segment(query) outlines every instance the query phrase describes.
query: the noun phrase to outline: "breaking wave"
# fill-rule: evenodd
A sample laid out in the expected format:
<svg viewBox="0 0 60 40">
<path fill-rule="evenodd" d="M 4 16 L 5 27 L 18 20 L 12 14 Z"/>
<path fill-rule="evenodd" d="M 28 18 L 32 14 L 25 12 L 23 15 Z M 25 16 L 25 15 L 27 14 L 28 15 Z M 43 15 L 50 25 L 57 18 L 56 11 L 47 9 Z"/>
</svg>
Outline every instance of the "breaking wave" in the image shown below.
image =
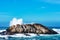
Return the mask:
<svg viewBox="0 0 60 40">
<path fill-rule="evenodd" d="M 21 24 L 19 25 L 23 24 L 23 19 L 22 18 L 18 19 L 17 18 L 13 18 L 10 22 L 10 25 L 8 26 L 16 25 L 17 24 Z"/>
<path fill-rule="evenodd" d="M 53 30 L 60 34 L 60 29 L 53 28 L 52 30 Z"/>
<path fill-rule="evenodd" d="M 0 30 L 0 32 L 7 31 L 5 30 Z"/>
</svg>

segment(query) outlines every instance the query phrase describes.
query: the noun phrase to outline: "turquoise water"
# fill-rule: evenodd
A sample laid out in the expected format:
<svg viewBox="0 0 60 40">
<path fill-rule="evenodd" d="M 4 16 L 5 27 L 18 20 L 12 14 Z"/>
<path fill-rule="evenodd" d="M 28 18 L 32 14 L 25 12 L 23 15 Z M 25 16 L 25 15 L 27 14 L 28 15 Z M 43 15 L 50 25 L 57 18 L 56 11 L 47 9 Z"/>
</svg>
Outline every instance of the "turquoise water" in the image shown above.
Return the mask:
<svg viewBox="0 0 60 40">
<path fill-rule="evenodd" d="M 42 35 L 44 34 L 41 35 L 32 37 L 10 37 L 12 36 L 4 37 L 0 37 L 0 40 L 60 40 L 60 34 L 48 35 L 44 35 L 46 34 Z M 0 30 L 7 29 L 7 26 L 6 28 L 4 27 L 5 28 L 0 28 Z M 52 26 L 52 28 L 53 28 L 53 27 Z"/>
<path fill-rule="evenodd" d="M 52 35 L 54 36 L 38 36 L 30 38 L 9 38 L 9 40 L 60 40 L 60 35 L 54 35 L 56 36 Z"/>
<path fill-rule="evenodd" d="M 0 40 L 60 40 L 60 34 L 56 35 L 54 35 L 50 36 L 52 35 L 46 36 L 41 36 L 29 37 L 8 37 L 8 39 L 2 38 L 0 38 Z"/>
</svg>

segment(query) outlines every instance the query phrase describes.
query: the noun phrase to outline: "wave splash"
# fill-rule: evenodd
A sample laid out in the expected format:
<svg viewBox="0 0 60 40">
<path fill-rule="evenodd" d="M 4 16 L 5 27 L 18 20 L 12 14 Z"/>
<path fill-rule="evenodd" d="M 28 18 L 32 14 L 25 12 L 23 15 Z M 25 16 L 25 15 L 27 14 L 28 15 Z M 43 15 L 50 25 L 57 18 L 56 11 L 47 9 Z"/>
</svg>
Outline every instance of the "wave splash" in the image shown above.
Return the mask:
<svg viewBox="0 0 60 40">
<path fill-rule="evenodd" d="M 16 25 L 17 24 L 21 24 L 19 25 L 23 24 L 23 19 L 22 18 L 18 19 L 17 18 L 13 18 L 10 22 L 10 25 L 8 26 Z"/>
</svg>

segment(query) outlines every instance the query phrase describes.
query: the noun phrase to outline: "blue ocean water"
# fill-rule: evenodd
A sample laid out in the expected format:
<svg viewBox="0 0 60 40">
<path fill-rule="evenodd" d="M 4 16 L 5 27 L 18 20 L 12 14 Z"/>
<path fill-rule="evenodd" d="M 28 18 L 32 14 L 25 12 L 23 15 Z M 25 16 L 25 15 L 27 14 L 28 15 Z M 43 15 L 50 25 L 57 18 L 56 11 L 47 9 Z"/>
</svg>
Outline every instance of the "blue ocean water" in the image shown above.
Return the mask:
<svg viewBox="0 0 60 40">
<path fill-rule="evenodd" d="M 12 36 L 5 37 L 1 37 L 0 35 L 0 40 L 60 40 L 60 34 L 48 35 L 44 35 L 46 34 L 42 35 L 44 34 L 41 35 L 37 36 L 39 35 L 32 37 L 10 37 Z M 7 27 L 2 27 L 4 28 L 0 27 L 0 30 L 3 30 L 9 28 Z M 55 28 L 59 29 L 60 27 L 59 28 L 57 27 L 50 27 L 51 29 Z"/>
<path fill-rule="evenodd" d="M 19 38 L 13 37 L 15 38 L 9 37 L 8 40 L 60 40 L 60 35 L 54 35 L 52 36 L 39 36 L 28 38 L 23 38 L 23 37 L 21 38 L 17 37 Z"/>
</svg>

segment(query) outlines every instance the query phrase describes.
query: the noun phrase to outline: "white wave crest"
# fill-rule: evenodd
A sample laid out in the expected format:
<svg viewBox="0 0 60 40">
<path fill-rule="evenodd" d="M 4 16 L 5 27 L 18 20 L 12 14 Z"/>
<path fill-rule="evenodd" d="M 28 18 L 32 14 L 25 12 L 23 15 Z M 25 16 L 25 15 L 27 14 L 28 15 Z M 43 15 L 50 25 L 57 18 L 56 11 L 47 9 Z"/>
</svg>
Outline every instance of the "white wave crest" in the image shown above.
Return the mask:
<svg viewBox="0 0 60 40">
<path fill-rule="evenodd" d="M 32 33 L 26 33 L 31 36 L 28 36 L 24 34 L 20 34 L 10 35 L 10 37 L 33 37 L 38 36 L 36 34 Z"/>
<path fill-rule="evenodd" d="M 5 30 L 0 30 L 0 32 L 7 31 Z"/>
<path fill-rule="evenodd" d="M 60 29 L 56 29 L 54 28 L 51 30 L 53 30 L 60 34 Z"/>
</svg>

